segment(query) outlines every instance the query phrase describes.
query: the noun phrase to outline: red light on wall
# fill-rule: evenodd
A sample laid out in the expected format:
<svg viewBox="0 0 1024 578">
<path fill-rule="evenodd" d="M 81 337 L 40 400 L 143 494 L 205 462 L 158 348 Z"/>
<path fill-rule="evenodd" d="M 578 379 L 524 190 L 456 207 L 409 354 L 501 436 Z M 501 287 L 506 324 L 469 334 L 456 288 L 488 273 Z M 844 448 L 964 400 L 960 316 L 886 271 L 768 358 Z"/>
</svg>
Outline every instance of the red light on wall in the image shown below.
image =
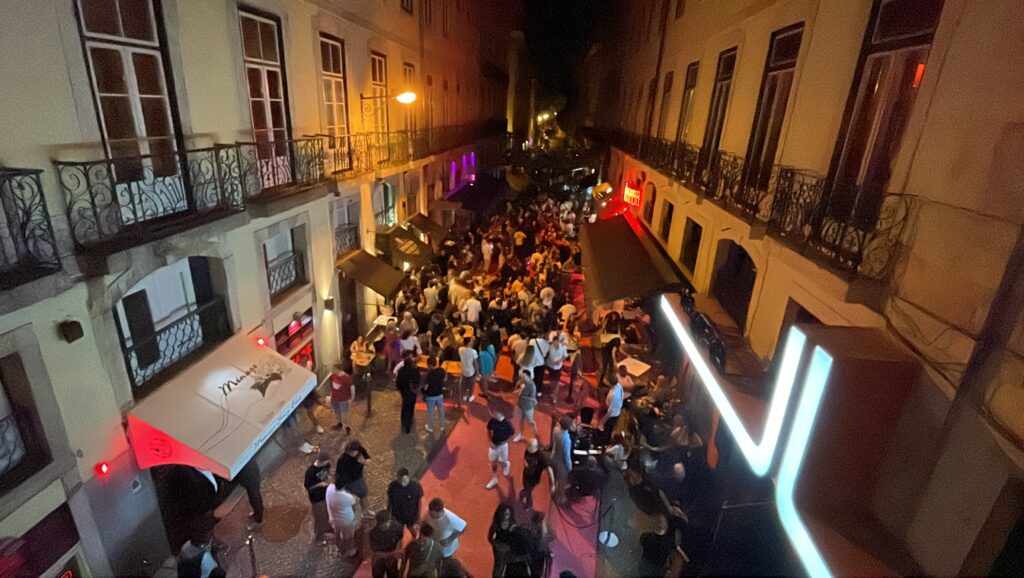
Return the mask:
<svg viewBox="0 0 1024 578">
<path fill-rule="evenodd" d="M 641 191 L 630 184 L 626 184 L 623 193 L 623 201 L 627 204 L 638 208 L 641 204 Z"/>
<path fill-rule="evenodd" d="M 98 462 L 94 468 L 97 475 L 102 477 L 106 477 L 110 473 L 111 469 L 111 465 L 107 462 Z"/>
<path fill-rule="evenodd" d="M 257 345 L 261 347 L 266 346 L 266 339 L 262 337 L 258 337 L 256 340 Z"/>
<path fill-rule="evenodd" d="M 925 63 L 919 63 L 916 68 L 912 85 L 915 89 L 919 87 L 921 83 L 925 69 Z"/>
</svg>

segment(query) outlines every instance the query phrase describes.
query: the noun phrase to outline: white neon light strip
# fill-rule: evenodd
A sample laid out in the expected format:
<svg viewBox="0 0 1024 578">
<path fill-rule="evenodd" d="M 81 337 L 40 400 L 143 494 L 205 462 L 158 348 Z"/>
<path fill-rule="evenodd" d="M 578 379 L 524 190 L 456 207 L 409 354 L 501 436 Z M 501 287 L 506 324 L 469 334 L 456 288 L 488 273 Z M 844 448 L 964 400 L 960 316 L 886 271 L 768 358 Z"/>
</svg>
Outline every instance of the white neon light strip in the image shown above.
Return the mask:
<svg viewBox="0 0 1024 578">
<path fill-rule="evenodd" d="M 802 350 L 806 343 L 806 335 L 795 327 L 790 327 L 761 442 L 755 443 L 689 331 L 681 322 L 665 295 L 661 303 L 662 309 L 677 335 L 694 368 L 718 409 L 722 419 L 736 440 L 738 446 L 756 475 L 763 476 L 768 473 L 774 457 L 787 407 L 794 388 Z M 809 576 L 830 578 L 831 574 L 822 556 L 810 536 L 796 509 L 793 495 L 799 471 L 827 380 L 832 358 L 820 348 L 815 348 L 810 369 L 807 374 L 790 437 L 785 448 L 776 488 L 776 498 L 781 524 Z"/>
</svg>

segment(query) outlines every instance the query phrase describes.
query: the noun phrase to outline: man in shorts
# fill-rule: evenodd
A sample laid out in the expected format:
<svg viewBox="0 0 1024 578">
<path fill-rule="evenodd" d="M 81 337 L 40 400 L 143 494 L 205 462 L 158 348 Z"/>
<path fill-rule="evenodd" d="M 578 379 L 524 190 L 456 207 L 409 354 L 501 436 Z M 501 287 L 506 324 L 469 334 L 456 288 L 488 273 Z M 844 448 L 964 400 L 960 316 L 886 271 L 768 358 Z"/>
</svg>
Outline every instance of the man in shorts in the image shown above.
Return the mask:
<svg viewBox="0 0 1024 578">
<path fill-rule="evenodd" d="M 515 432 L 513 426 L 500 411 L 492 411 L 492 417 L 487 423 L 490 445 L 488 449 L 488 456 L 492 471 L 492 479 L 485 485 L 488 490 L 495 488 L 499 482 L 497 472 L 500 464 L 504 476 L 510 477 L 509 441 Z"/>
<path fill-rule="evenodd" d="M 331 377 L 332 387 L 330 398 L 331 406 L 335 413 L 338 422 L 332 429 L 339 430 L 344 429 L 347 435 L 351 435 L 351 427 L 347 425 L 350 404 L 355 394 L 355 388 L 354 383 L 350 375 L 346 372 L 341 364 L 336 364 L 333 369 Z"/>
</svg>

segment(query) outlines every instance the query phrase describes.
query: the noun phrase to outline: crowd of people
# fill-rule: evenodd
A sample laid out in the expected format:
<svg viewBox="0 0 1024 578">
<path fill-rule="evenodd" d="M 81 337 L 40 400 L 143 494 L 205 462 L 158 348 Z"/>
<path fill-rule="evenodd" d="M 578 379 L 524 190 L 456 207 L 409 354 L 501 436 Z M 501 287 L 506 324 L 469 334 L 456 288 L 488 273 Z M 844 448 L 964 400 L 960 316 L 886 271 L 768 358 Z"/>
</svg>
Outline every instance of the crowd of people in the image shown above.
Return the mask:
<svg viewBox="0 0 1024 578">
<path fill-rule="evenodd" d="M 489 402 L 487 457 L 492 475 L 485 488 L 491 490 L 511 475 L 510 444 L 523 443 L 524 466 L 518 504 L 499 502 L 487 535 L 494 552 L 494 576 L 543 576 L 549 557 L 547 545 L 553 538 L 546 513 L 534 511 L 533 493 L 547 473 L 554 504 L 599 492 L 610 473 L 625 475 L 631 485 L 644 487 L 661 498 L 667 523 L 660 536 L 675 546 L 696 514 L 700 480 L 707 463 L 700 436 L 692 431 L 675 380 L 660 374 L 648 383 L 636 383 L 621 362 L 627 351 L 650 351 L 654 337 L 646 314 L 625 324 L 619 311 L 600 312 L 598 318 L 585 320 L 590 328 L 621 335 L 595 350 L 594 386 L 582 377 L 581 315 L 571 289 L 571 273 L 580 269 L 581 252 L 575 241 L 579 202 L 572 197 L 562 202 L 543 194 L 521 203 L 509 202 L 480 226 L 453 233 L 435 264 L 408 274 L 398 294 L 384 312 L 393 318 L 374 343 L 360 336 L 350 345 L 351 359 L 371 359 L 355 366 L 350 360 L 333 368 L 328 399 L 337 419 L 334 429 L 343 431 L 346 441 L 339 457 L 320 452 L 305 473 L 304 484 L 311 505 L 316 538 L 321 544 L 336 543 L 341 556 L 352 560 L 368 541 L 374 577 L 466 576 L 466 569 L 456 560 L 459 540 L 468 523 L 436 497 L 422 510 L 423 489 L 406 468 L 399 469 L 387 490 L 387 508 L 373 513 L 363 472 L 370 454 L 354 435 L 349 413 L 359 385 L 396 387 L 401 397 L 400 428 L 403 435 L 413 433 L 416 403 L 422 399 L 427 408 L 425 431 L 432 435 L 445 433 L 445 403 L 472 403 L 480 396 Z M 515 383 L 511 394 L 516 416 L 506 415 L 501 403 L 489 403 L 491 396 L 509 397 L 498 385 L 496 370 L 502 354 L 511 361 Z M 546 399 L 557 412 L 546 444 L 534 418 L 539 401 Z M 582 438 L 601 450 L 574 463 L 573 450 Z M 593 411 L 582 403 L 586 396 L 600 401 L 600 423 L 591 425 Z M 517 522 L 516 511 L 527 515 Z"/>
</svg>

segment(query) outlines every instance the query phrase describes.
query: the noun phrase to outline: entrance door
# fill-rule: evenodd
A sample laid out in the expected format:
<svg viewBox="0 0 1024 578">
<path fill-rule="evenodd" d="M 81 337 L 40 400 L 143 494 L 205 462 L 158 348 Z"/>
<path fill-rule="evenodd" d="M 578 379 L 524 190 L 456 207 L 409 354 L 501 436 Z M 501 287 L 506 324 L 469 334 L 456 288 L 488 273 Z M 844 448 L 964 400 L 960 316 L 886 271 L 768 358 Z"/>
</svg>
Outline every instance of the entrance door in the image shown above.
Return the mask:
<svg viewBox="0 0 1024 578">
<path fill-rule="evenodd" d="M 339 307 L 340 317 L 339 321 L 342 337 L 343 352 L 348 352 L 350 344 L 355 341 L 359 333 L 359 311 L 357 305 L 357 291 L 355 279 L 339 273 Z"/>
<path fill-rule="evenodd" d="M 146 291 L 141 290 L 124 297 L 122 301 L 126 317 L 126 322 L 135 351 L 139 367 L 148 367 L 158 362 L 161 356 L 157 340 L 153 338 L 155 334 L 155 327 Z"/>
<path fill-rule="evenodd" d="M 749 255 L 742 247 L 731 241 L 721 241 L 719 248 L 719 252 L 725 251 L 723 260 L 716 275 L 712 294 L 741 329 L 745 329 L 748 310 L 756 277 L 756 269 L 752 260 Z"/>
</svg>

